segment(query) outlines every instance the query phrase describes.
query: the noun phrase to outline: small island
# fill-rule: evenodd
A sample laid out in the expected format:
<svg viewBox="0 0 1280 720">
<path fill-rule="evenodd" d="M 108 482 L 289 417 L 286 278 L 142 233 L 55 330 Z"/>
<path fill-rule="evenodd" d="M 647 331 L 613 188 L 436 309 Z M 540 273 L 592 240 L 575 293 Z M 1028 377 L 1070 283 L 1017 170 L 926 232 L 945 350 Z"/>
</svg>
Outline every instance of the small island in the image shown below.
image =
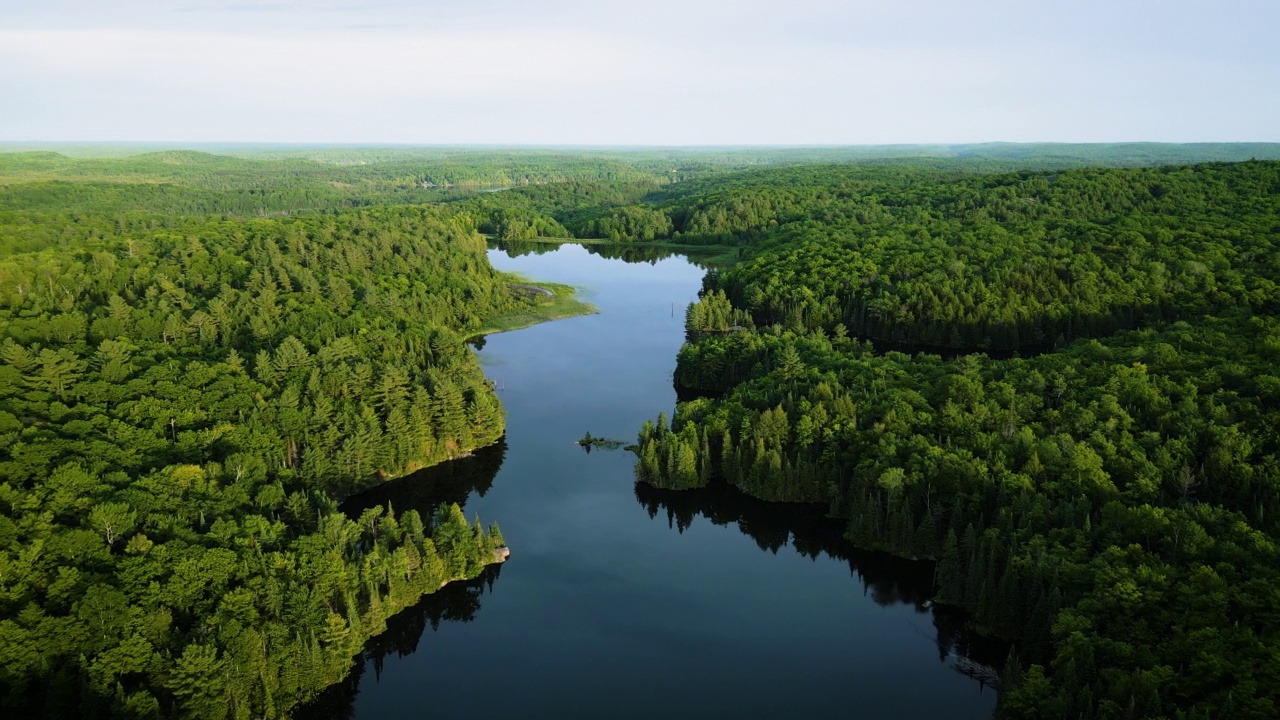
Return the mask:
<svg viewBox="0 0 1280 720">
<path fill-rule="evenodd" d="M 610 450 L 616 450 L 622 448 L 626 444 L 622 441 L 609 439 L 602 437 L 595 437 L 588 430 L 581 439 L 577 440 L 576 443 L 585 449 L 589 454 L 593 449 Z"/>
</svg>

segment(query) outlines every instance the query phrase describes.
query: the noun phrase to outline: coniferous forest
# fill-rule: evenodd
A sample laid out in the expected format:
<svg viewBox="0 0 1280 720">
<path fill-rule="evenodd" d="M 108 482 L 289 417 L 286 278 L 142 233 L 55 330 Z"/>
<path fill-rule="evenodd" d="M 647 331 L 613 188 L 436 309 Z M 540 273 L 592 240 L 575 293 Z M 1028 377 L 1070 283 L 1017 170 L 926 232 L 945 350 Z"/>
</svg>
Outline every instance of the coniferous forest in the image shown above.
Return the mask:
<svg viewBox="0 0 1280 720">
<path fill-rule="evenodd" d="M 272 219 L 97 210 L 7 210 L 2 216 L 0 394 L 3 454 L 0 464 L 0 677 L 5 703 L 38 715 L 105 716 L 274 717 L 344 677 L 363 642 L 382 631 L 389 616 L 451 579 L 475 577 L 503 544 L 499 530 L 468 521 L 454 503 L 427 517 L 379 505 L 347 518 L 335 502 L 378 482 L 495 442 L 503 434 L 504 411 L 462 338 L 485 319 L 527 305 L 486 262 L 485 243 L 468 220 L 449 210 L 419 206 L 354 210 Z M 76 193 L 110 192 L 90 186 Z"/>
<path fill-rule="evenodd" d="M 707 276 L 702 298 L 688 309 L 689 341 L 679 353 L 676 383 L 704 394 L 641 429 L 637 475 L 657 488 L 686 489 L 722 480 L 765 501 L 823 503 L 857 545 L 937 562 L 937 601 L 966 609 L 982 631 L 1013 641 L 1001 678 L 999 718 L 1265 718 L 1277 716 L 1279 662 L 1280 446 L 1280 164 L 1248 162 L 1145 169 L 1101 169 L 978 175 L 811 168 L 754 174 L 658 204 L 699 240 L 709 236 L 742 244 L 743 262 Z"/>
<path fill-rule="evenodd" d="M 1134 146 L 926 146 L 888 150 L 501 151 L 293 149 L 220 155 L 181 151 L 80 159 L 48 152 L 0 154 L 0 708 L 37 717 L 280 717 L 349 676 L 353 657 L 399 613 L 451 580 L 471 580 L 505 554 L 501 531 L 445 501 L 432 513 L 345 498 L 503 440 L 505 410 L 466 341 L 502 317 L 535 311 L 541 296 L 488 264 L 485 236 L 535 252 L 545 239 L 589 241 L 594 252 L 649 258 L 680 251 L 717 253 L 687 320 L 674 381 L 690 400 L 639 429 L 636 476 L 674 507 L 670 491 L 729 486 L 768 502 L 813 504 L 839 522 L 852 546 L 934 563 L 933 602 L 965 611 L 972 632 L 1005 641 L 998 718 L 1270 718 L 1280 714 L 1280 169 L 1276 146 Z"/>
</svg>

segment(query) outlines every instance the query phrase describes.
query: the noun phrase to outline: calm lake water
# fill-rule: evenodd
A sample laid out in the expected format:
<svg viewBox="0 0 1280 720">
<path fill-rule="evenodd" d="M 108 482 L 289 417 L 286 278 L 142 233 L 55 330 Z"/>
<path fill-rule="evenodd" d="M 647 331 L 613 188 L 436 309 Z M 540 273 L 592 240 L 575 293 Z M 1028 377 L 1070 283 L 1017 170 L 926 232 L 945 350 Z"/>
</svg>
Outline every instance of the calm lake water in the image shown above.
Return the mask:
<svg viewBox="0 0 1280 720">
<path fill-rule="evenodd" d="M 643 421 L 675 406 L 672 372 L 683 335 L 683 310 L 699 289 L 704 270 L 679 257 L 636 263 L 602 257 L 576 245 L 513 258 L 502 250 L 489 251 L 494 266 L 538 279 L 576 285 L 601 312 L 489 337 L 479 353 L 508 413 L 506 440 L 469 459 L 430 469 L 352 500 L 354 506 L 391 502 L 398 512 L 416 506 L 425 513 L 442 500 L 465 502 L 466 515 L 500 523 L 512 559 L 471 583 L 455 583 L 393 619 L 389 632 L 371 642 L 352 677 L 299 715 L 315 717 L 779 718 L 832 715 L 878 718 L 991 718 L 996 694 L 954 669 L 957 652 L 992 662 L 964 639 L 959 618 L 929 606 L 933 566 L 856 551 L 840 539 L 840 527 L 812 508 L 764 505 L 723 486 L 685 494 L 659 491 L 634 483 L 632 454 L 622 451 L 585 451 L 574 442 L 585 433 L 632 442 Z"/>
</svg>

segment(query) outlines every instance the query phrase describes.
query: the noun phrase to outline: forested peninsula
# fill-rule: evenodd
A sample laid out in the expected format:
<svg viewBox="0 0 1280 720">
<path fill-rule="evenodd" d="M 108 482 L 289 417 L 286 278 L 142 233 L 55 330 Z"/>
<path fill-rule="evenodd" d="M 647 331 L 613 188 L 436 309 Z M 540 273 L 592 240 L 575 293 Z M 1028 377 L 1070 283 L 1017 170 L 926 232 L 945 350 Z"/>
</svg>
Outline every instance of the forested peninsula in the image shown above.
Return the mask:
<svg viewBox="0 0 1280 720">
<path fill-rule="evenodd" d="M 1277 461 L 1280 421 L 1280 162 L 1250 162 L 1146 169 L 1075 170 L 981 175 L 813 167 L 745 175 L 654 206 L 701 238 L 711 236 L 743 246 L 741 264 L 707 276 L 701 299 L 687 310 L 689 341 L 679 353 L 676 383 L 703 395 L 640 430 L 637 475 L 654 486 L 681 490 L 723 481 L 765 501 L 823 503 L 858 545 L 937 561 L 938 601 L 969 610 L 979 630 L 1013 642 L 1000 679 L 999 718 L 1275 718 L 1280 668 L 1280 466 Z"/>
<path fill-rule="evenodd" d="M 354 657 L 394 614 L 453 579 L 472 578 L 505 555 L 502 533 L 449 502 L 431 514 L 376 504 L 342 513 L 343 498 L 502 440 L 505 413 L 467 339 L 588 309 L 557 286 L 551 299 L 489 265 L 485 241 L 591 240 L 590 251 L 652 260 L 678 250 L 712 257 L 673 376 L 686 401 L 638 430 L 636 478 L 663 491 L 713 487 L 779 503 L 818 504 L 857 546 L 935 563 L 936 602 L 957 607 L 974 631 L 1011 647 L 1000 671 L 998 718 L 1271 718 L 1280 714 L 1280 434 L 1280 145 L 1006 145 L 601 151 L 271 147 L 144 151 L 0 153 L 0 708 L 34 717 L 280 717 L 348 675 Z"/>
<path fill-rule="evenodd" d="M 5 707 L 39 716 L 276 717 L 349 673 L 353 655 L 398 611 L 452 579 L 469 578 L 506 555 L 500 530 L 468 521 L 454 504 L 429 517 L 379 506 L 347 518 L 336 502 L 370 485 L 493 443 L 504 433 L 503 409 L 463 338 L 497 316 L 535 312 L 539 300 L 520 293 L 487 263 L 485 242 L 467 216 L 439 207 L 330 208 L 285 218 L 213 216 L 183 187 L 164 186 L 164 197 L 185 197 L 206 214 L 89 208 L 27 182 L 6 187 L 7 197 L 40 195 L 46 202 L 0 212 L 0 572 L 0 682 Z M 69 187 L 70 196 L 109 203 L 149 187 L 88 184 Z"/>
</svg>

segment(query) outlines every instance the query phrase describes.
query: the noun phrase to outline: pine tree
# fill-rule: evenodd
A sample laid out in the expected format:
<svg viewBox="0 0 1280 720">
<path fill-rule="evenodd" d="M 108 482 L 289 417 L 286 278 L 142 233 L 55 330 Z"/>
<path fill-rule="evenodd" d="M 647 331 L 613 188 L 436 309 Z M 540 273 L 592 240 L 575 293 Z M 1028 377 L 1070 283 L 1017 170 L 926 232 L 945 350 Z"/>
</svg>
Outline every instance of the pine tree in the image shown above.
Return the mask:
<svg viewBox="0 0 1280 720">
<path fill-rule="evenodd" d="M 712 457 L 706 432 L 699 432 L 700 440 L 700 444 L 698 454 L 698 485 L 704 486 L 710 481 L 712 462 Z"/>
<path fill-rule="evenodd" d="M 954 528 L 950 528 L 944 542 L 942 557 L 938 566 L 939 601 L 948 603 L 963 602 L 964 592 L 964 577 L 960 559 L 959 545 Z"/>
<path fill-rule="evenodd" d="M 738 460 L 738 452 L 733 442 L 731 433 L 727 428 L 723 433 L 721 443 L 721 450 L 720 469 L 722 477 L 732 483 L 737 481 L 740 470 Z"/>
</svg>

